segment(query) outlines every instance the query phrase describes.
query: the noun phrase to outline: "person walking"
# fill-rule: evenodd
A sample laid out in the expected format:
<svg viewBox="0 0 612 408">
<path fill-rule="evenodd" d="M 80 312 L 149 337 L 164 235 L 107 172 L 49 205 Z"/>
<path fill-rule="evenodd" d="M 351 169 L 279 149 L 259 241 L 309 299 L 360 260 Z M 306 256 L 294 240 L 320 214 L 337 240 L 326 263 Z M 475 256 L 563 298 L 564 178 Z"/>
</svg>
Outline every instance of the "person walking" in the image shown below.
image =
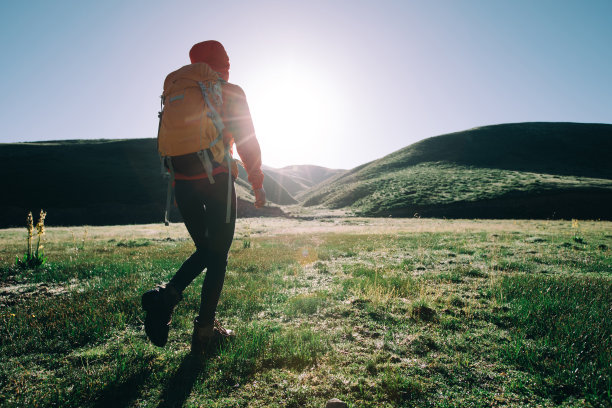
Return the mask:
<svg viewBox="0 0 612 408">
<path fill-rule="evenodd" d="M 191 347 L 192 353 L 202 353 L 212 344 L 216 344 L 234 335 L 232 331 L 224 328 L 216 318 L 216 309 L 224 283 L 229 251 L 234 235 L 236 215 L 236 196 L 233 182 L 238 174 L 237 166 L 230 158 L 227 165 L 216 163 L 212 169 L 213 181 L 204 170 L 203 160 L 195 153 L 172 157 L 170 171 L 174 173 L 176 202 L 186 227 L 197 249 L 182 265 L 170 281 L 144 293 L 142 297 L 142 306 L 146 313 L 145 332 L 153 344 L 162 347 L 167 343 L 172 314 L 182 297 L 182 293 L 195 278 L 206 269 L 206 273 L 201 290 L 201 301 L 198 315 L 195 319 Z M 216 41 L 205 41 L 194 45 L 188 53 L 192 64 L 205 64 L 218 75 L 221 86 L 221 103 L 219 114 L 223 122 L 222 139 L 231 157 L 234 142 L 255 195 L 255 208 L 262 208 L 266 202 L 266 196 L 263 187 L 264 176 L 261 169 L 261 154 L 244 91 L 237 85 L 229 83 L 229 58 L 223 45 Z"/>
</svg>

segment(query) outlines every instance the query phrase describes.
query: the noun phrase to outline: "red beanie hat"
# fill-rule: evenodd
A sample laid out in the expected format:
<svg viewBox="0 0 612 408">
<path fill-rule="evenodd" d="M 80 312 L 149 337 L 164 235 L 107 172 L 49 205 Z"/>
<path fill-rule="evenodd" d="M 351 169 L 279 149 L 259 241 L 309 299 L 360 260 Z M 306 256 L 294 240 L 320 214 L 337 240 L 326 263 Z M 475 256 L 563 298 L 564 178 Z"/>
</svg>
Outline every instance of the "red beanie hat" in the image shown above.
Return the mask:
<svg viewBox="0 0 612 408">
<path fill-rule="evenodd" d="M 228 82 L 230 65 L 229 58 L 223 46 L 220 42 L 212 40 L 196 43 L 190 50 L 189 55 L 191 63 L 206 63 L 215 71 L 219 73 L 221 77 Z"/>
</svg>

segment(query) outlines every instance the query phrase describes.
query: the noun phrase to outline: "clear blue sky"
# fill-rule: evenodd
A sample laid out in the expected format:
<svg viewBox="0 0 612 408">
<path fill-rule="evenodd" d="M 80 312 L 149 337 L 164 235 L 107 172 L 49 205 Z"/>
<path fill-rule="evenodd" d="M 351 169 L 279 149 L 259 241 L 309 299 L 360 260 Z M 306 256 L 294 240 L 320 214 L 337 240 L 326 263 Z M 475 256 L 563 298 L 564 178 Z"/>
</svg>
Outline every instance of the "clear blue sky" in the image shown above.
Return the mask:
<svg viewBox="0 0 612 408">
<path fill-rule="evenodd" d="M 529 121 L 564 121 L 612 123 L 612 1 L 510 0 L 387 1 L 383 0 L 273 1 L 107 1 L 102 2 L 58 1 L 3 2 L 0 11 L 1 52 L 0 81 L 3 96 L 0 102 L 1 142 L 32 141 L 62 139 L 156 137 L 160 90 L 166 73 L 188 63 L 188 51 L 195 42 L 214 38 L 224 43 L 231 60 L 230 80 L 245 88 L 262 149 L 264 163 L 277 167 L 292 164 L 316 164 L 337 168 L 352 168 L 427 137 L 489 124 Z"/>
</svg>

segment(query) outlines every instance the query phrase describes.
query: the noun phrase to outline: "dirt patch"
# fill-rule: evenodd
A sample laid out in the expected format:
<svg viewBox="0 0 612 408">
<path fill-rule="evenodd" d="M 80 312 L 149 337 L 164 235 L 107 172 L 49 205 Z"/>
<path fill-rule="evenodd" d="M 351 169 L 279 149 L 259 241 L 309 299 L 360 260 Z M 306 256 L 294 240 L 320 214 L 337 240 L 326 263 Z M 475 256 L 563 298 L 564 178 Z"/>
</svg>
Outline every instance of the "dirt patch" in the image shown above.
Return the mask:
<svg viewBox="0 0 612 408">
<path fill-rule="evenodd" d="M 0 283 L 0 308 L 11 306 L 30 298 L 43 296 L 44 297 L 51 297 L 66 294 L 74 285 L 65 286 L 55 285 L 51 285 L 47 283 L 25 283 L 9 282 L 5 281 L 5 282 Z"/>
</svg>

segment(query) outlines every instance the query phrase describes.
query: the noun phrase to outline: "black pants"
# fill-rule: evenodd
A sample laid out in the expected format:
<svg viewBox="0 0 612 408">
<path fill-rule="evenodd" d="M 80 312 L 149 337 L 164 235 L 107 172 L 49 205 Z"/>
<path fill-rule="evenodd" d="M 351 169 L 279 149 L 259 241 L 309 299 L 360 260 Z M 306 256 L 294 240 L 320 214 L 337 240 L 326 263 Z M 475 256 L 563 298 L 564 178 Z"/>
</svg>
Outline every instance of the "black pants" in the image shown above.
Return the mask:
<svg viewBox="0 0 612 408">
<path fill-rule="evenodd" d="M 215 176 L 215 184 L 210 184 L 208 179 L 194 180 L 176 180 L 175 189 L 176 202 L 188 231 L 197 249 L 182 265 L 170 282 L 174 286 L 181 292 L 206 268 L 206 273 L 202 288 L 199 316 L 199 323 L 208 324 L 214 321 L 216 309 L 223 286 L 227 264 L 228 255 L 234 234 L 236 215 L 236 199 L 235 190 L 232 182 L 231 205 L 231 216 L 230 223 L 226 223 L 228 177 L 228 173 L 222 173 Z"/>
</svg>

